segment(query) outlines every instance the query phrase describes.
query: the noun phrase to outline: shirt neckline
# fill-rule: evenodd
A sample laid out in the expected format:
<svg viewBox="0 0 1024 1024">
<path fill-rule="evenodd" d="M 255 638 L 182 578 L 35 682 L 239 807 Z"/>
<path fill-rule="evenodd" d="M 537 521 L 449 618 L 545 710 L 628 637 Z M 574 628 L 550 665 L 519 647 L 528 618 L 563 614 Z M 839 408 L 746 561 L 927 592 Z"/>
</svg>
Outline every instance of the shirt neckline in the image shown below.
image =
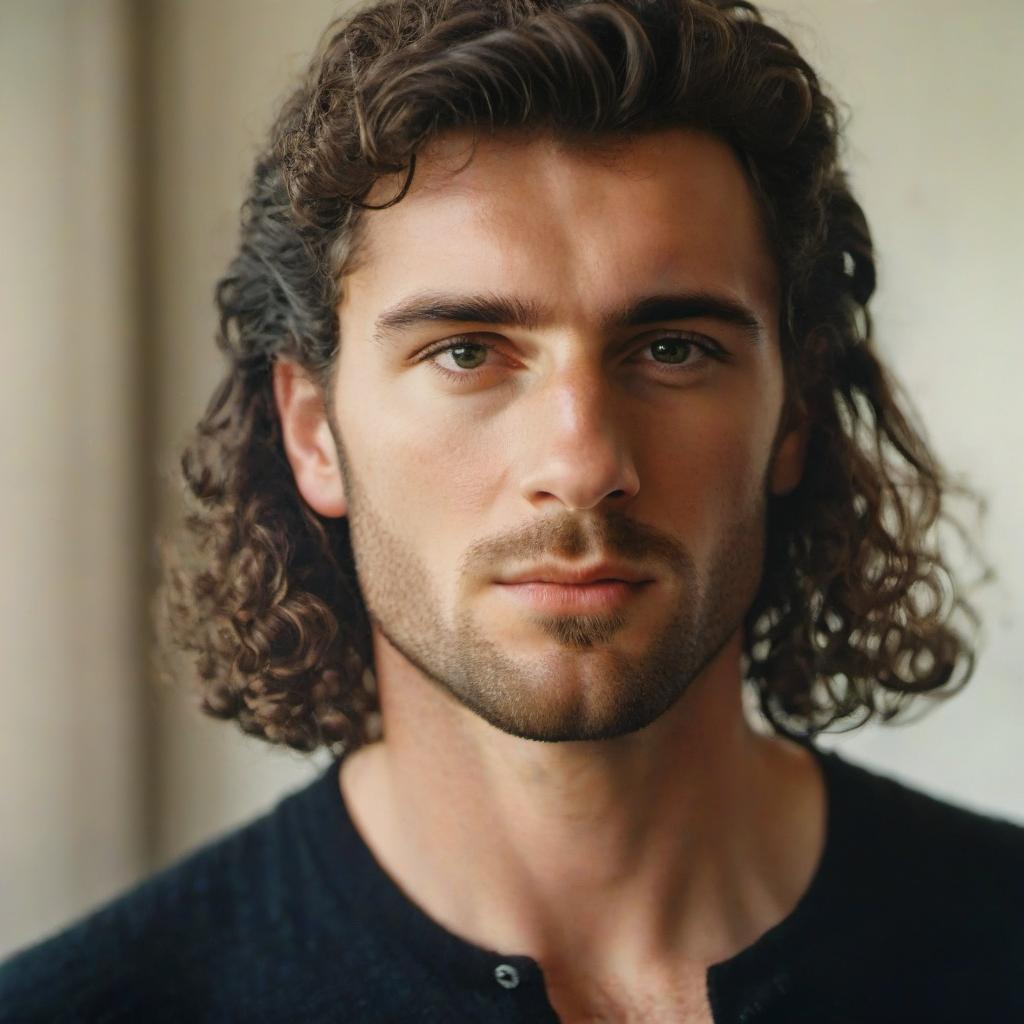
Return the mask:
<svg viewBox="0 0 1024 1024">
<path fill-rule="evenodd" d="M 306 820 L 314 856 L 324 883 L 376 933 L 382 933 L 397 958 L 411 953 L 430 971 L 445 974 L 451 983 L 490 991 L 495 987 L 495 970 L 500 966 L 513 966 L 523 981 L 543 989 L 543 976 L 538 962 L 531 957 L 485 948 L 453 933 L 427 914 L 382 867 L 350 818 L 338 780 L 340 762 L 337 758 L 308 790 L 310 800 Z M 796 740 L 811 752 L 821 769 L 825 790 L 825 833 L 823 847 L 810 881 L 790 913 L 737 953 L 708 967 L 706 974 L 709 993 L 743 975 L 777 968 L 785 946 L 799 947 L 801 938 L 813 937 L 817 930 L 807 925 L 827 915 L 841 870 L 845 768 L 851 767 L 835 752 L 822 750 L 808 740 Z"/>
</svg>

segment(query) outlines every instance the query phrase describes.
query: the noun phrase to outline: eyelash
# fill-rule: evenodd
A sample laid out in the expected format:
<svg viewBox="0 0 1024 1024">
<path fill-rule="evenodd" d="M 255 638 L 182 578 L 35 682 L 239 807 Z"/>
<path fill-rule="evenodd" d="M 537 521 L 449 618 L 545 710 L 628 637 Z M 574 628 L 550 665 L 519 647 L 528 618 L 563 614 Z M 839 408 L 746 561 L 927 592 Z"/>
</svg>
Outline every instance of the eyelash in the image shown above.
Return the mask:
<svg viewBox="0 0 1024 1024">
<path fill-rule="evenodd" d="M 453 381 L 462 382 L 472 379 L 484 371 L 485 367 L 481 367 L 455 372 L 440 366 L 435 357 L 455 349 L 476 347 L 490 351 L 496 348 L 494 344 L 462 337 L 450 340 L 422 354 L 421 361 L 427 361 L 436 372 Z M 640 348 L 645 349 L 661 342 L 673 342 L 699 349 L 705 356 L 720 362 L 726 361 L 728 357 L 724 350 L 710 342 L 680 335 L 663 335 L 650 341 Z M 693 372 L 705 363 L 703 359 L 696 363 L 682 364 L 654 364 L 665 368 L 665 372 L 671 375 Z"/>
</svg>

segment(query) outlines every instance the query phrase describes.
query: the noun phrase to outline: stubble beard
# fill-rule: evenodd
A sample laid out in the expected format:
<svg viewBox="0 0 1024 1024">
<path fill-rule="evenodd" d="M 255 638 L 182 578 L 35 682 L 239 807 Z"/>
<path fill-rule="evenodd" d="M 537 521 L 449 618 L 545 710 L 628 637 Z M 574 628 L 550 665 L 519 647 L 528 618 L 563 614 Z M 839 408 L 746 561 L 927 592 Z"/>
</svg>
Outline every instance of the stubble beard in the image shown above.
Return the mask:
<svg viewBox="0 0 1024 1024">
<path fill-rule="evenodd" d="M 678 702 L 739 629 L 759 585 L 764 549 L 763 505 L 747 510 L 723 535 L 705 573 L 699 575 L 690 556 L 680 556 L 670 570 L 676 581 L 677 604 L 667 623 L 654 627 L 656 635 L 639 656 L 616 649 L 616 636 L 625 629 L 637 631 L 636 609 L 600 615 L 539 615 L 532 620 L 553 650 L 549 653 L 518 659 L 484 633 L 473 607 L 462 605 L 452 620 L 445 616 L 432 579 L 394 533 L 389 533 L 358 490 L 349 492 L 349 525 L 368 615 L 378 633 L 425 678 L 467 710 L 508 735 L 539 741 L 558 742 L 609 739 L 632 733 L 654 722 Z M 589 659 L 587 673 L 565 685 L 566 673 L 578 676 L 582 659 Z M 656 585 L 671 586 L 665 577 Z"/>
</svg>

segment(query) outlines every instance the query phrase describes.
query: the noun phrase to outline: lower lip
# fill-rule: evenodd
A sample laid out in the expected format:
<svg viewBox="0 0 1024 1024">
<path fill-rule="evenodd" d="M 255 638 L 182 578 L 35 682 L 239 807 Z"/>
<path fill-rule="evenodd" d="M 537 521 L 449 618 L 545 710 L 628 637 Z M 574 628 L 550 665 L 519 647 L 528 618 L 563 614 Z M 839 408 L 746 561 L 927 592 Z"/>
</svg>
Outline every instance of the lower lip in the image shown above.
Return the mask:
<svg viewBox="0 0 1024 1024">
<path fill-rule="evenodd" d="M 555 612 L 606 611 L 620 606 L 639 593 L 650 581 L 631 583 L 623 581 L 603 581 L 585 584 L 569 584 L 534 582 L 514 584 L 499 584 L 511 597 L 532 608 Z"/>
</svg>

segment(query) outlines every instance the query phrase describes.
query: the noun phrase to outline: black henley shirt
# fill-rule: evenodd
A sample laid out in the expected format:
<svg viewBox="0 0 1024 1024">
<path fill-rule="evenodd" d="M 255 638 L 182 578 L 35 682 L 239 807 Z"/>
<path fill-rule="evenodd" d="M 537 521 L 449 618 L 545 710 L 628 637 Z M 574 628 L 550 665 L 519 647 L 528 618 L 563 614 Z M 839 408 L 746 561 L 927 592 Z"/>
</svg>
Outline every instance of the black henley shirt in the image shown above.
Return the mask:
<svg viewBox="0 0 1024 1024">
<path fill-rule="evenodd" d="M 541 1024 L 557 1021 L 535 959 L 472 945 L 428 917 L 380 867 L 350 820 L 339 790 L 336 762 L 310 785 L 284 798 L 268 814 L 206 845 L 52 936 L 21 951 L 0 965 L 0 1022 L 78 1022 L 242 1022 L 404 1022 Z M 809 887 L 788 916 L 735 956 L 709 967 L 707 996 L 716 1024 L 1019 1024 L 1024 1021 L 1024 826 L 934 798 L 830 752 L 811 746 L 823 767 L 829 801 L 824 850 Z"/>
</svg>

